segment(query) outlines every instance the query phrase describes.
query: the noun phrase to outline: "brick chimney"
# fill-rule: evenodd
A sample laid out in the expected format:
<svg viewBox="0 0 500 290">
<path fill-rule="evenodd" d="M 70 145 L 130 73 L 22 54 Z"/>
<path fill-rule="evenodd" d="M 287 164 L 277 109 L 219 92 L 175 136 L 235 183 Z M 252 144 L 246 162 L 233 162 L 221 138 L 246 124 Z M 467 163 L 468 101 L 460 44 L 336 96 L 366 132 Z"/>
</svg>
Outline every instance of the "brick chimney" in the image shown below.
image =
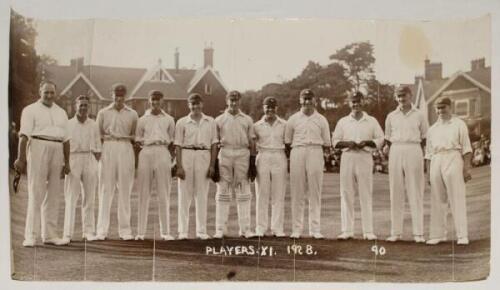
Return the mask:
<svg viewBox="0 0 500 290">
<path fill-rule="evenodd" d="M 481 59 L 476 59 L 471 61 L 471 71 L 477 70 L 480 69 L 484 69 L 485 67 L 485 58 L 479 58 Z"/>
<path fill-rule="evenodd" d="M 213 67 L 213 59 L 214 49 L 210 46 L 211 47 L 206 47 L 204 50 L 204 68 L 209 67 Z"/>
<path fill-rule="evenodd" d="M 429 59 L 425 59 L 425 71 L 424 76 L 425 80 L 438 80 L 442 79 L 442 63 L 431 63 Z"/>
<path fill-rule="evenodd" d="M 77 74 L 83 71 L 84 59 L 85 58 L 81 57 L 79 58 L 71 59 L 70 62 L 70 66 L 74 68 L 75 74 Z"/>
<path fill-rule="evenodd" d="M 175 68 L 177 72 L 179 69 L 179 52 L 177 47 L 176 46 L 174 57 Z"/>
</svg>

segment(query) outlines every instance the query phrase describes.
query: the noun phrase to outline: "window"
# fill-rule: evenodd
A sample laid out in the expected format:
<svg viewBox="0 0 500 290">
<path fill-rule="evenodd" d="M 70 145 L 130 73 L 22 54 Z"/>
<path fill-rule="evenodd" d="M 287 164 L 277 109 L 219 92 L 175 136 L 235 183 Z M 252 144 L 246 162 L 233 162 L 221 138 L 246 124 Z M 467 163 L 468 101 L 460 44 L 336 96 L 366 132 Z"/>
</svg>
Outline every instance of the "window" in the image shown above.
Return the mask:
<svg viewBox="0 0 500 290">
<path fill-rule="evenodd" d="M 468 118 L 470 114 L 469 113 L 470 103 L 468 99 L 464 99 L 466 100 L 458 100 L 454 102 L 454 113 L 458 116 L 464 118 Z"/>
<path fill-rule="evenodd" d="M 471 118 L 475 118 L 481 115 L 481 97 L 479 88 L 476 87 L 472 88 L 462 89 L 445 91 L 441 94 L 448 97 L 453 100 L 452 107 L 453 113 L 459 117 L 466 119 Z"/>
<path fill-rule="evenodd" d="M 207 83 L 205 83 L 205 94 L 207 95 L 211 95 L 211 86 Z"/>
<path fill-rule="evenodd" d="M 476 111 L 477 103 L 476 105 L 477 101 L 476 103 L 477 100 L 473 98 L 469 100 L 469 116 L 471 117 L 475 117 L 476 115 Z"/>
</svg>

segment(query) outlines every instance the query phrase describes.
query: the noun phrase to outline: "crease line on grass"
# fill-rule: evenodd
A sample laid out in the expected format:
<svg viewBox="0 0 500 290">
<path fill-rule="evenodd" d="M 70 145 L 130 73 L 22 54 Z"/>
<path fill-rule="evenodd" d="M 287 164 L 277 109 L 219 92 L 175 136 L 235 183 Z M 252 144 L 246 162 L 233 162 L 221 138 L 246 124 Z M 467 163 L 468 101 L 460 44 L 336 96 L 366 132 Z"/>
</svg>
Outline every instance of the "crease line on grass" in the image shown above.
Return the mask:
<svg viewBox="0 0 500 290">
<path fill-rule="evenodd" d="M 87 240 L 88 239 L 84 238 L 84 267 L 83 276 L 83 280 L 86 281 L 86 275 L 87 259 Z"/>
<path fill-rule="evenodd" d="M 36 264 L 37 258 L 37 245 L 34 246 L 34 250 L 33 267 L 33 280 L 36 281 L 36 266 L 37 262 Z"/>
<path fill-rule="evenodd" d="M 295 238 L 293 239 L 294 243 L 294 249 L 293 253 L 294 251 L 293 260 L 293 281 L 296 282 L 296 253 L 295 248 L 296 250 L 296 246 L 295 244 L 296 240 Z"/>
<path fill-rule="evenodd" d="M 260 281 L 260 258 L 261 254 L 260 249 L 260 244 L 261 238 L 262 237 L 258 236 L 258 248 L 257 265 L 257 281 Z"/>
<path fill-rule="evenodd" d="M 153 255 L 152 272 L 152 281 L 155 281 L 156 267 L 156 230 L 156 219 L 152 219 L 154 220 L 153 231 Z M 169 226 L 168 224 L 167 226 Z"/>
<path fill-rule="evenodd" d="M 454 241 L 452 238 L 451 242 L 452 246 L 452 281 L 455 282 L 455 250 Z M 453 231 L 452 233 L 454 238 L 455 236 L 455 227 L 453 227 Z M 453 218 L 455 218 L 454 215 Z"/>
<path fill-rule="evenodd" d="M 374 268 L 373 277 L 373 281 L 376 282 L 377 263 L 377 258 L 379 249 L 378 248 L 377 239 L 375 239 L 374 243 L 376 250 L 376 252 L 374 254 Z"/>
</svg>

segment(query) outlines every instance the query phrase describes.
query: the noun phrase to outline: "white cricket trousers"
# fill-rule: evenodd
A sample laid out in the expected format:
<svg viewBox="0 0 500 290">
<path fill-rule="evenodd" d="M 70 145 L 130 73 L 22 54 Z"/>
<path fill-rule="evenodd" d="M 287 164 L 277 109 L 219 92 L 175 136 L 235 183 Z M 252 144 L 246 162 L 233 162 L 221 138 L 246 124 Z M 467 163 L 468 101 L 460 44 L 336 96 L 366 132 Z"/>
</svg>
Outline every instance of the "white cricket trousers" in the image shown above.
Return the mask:
<svg viewBox="0 0 500 290">
<path fill-rule="evenodd" d="M 256 159 L 257 170 L 258 174 L 256 180 L 256 233 L 263 234 L 268 230 L 268 216 L 269 200 L 271 197 L 271 231 L 274 233 L 283 233 L 284 215 L 284 200 L 286 188 L 287 160 L 284 150 L 279 150 L 260 149 Z"/>
<path fill-rule="evenodd" d="M 178 229 L 179 235 L 187 235 L 189 227 L 189 211 L 193 195 L 195 201 L 196 223 L 196 235 L 208 234 L 206 226 L 207 222 L 207 205 L 209 185 L 209 179 L 207 175 L 210 163 L 210 150 L 198 150 L 182 149 L 182 164 L 185 174 L 185 180 L 178 178 L 178 190 L 179 194 L 178 199 Z"/>
<path fill-rule="evenodd" d="M 373 159 L 371 153 L 363 150 L 342 152 L 341 160 L 340 173 L 341 212 L 341 229 L 343 233 L 354 234 L 354 224 L 355 220 L 354 203 L 356 191 L 359 194 L 360 202 L 362 226 L 362 230 L 365 235 L 373 233 L 372 195 L 373 187 Z"/>
<path fill-rule="evenodd" d="M 144 146 L 140 152 L 139 157 L 137 187 L 139 194 L 138 217 L 138 222 L 137 235 L 146 235 L 149 207 L 149 203 L 153 187 L 155 184 L 158 202 L 158 210 L 160 230 L 160 235 L 170 235 L 170 210 L 171 174 L 171 155 L 166 145 L 153 145 L 149 146 Z"/>
<path fill-rule="evenodd" d="M 81 202 L 82 206 L 81 214 L 82 222 L 82 231 L 84 237 L 95 234 L 95 215 L 94 210 L 95 194 L 97 189 L 98 171 L 98 165 L 97 161 L 92 153 L 89 152 L 85 153 L 71 153 L 70 160 L 71 173 L 66 175 L 64 187 L 65 201 L 64 237 L 71 239 L 74 233 L 75 217 L 75 213 L 78 199 L 81 192 L 82 200 Z"/>
<path fill-rule="evenodd" d="M 130 198 L 134 179 L 135 159 L 131 142 L 123 140 L 105 140 L 103 144 L 99 173 L 99 207 L 98 212 L 97 235 L 108 236 L 110 220 L 110 211 L 116 188 L 118 191 L 118 232 L 120 237 L 132 234 L 130 223 Z"/>
<path fill-rule="evenodd" d="M 292 224 L 292 234 L 301 234 L 303 230 L 304 211 L 305 201 L 308 198 L 309 206 L 309 235 L 320 234 L 321 199 L 324 164 L 323 151 L 322 146 L 299 146 L 292 148 L 290 158 L 290 180 Z"/>
<path fill-rule="evenodd" d="M 466 205 L 466 189 L 463 174 L 464 162 L 459 150 L 451 150 L 432 155 L 430 170 L 431 196 L 430 239 L 441 238 L 446 237 L 446 223 L 448 211 L 448 200 L 450 205 L 452 215 L 454 220 L 454 224 L 457 238 L 468 238 L 467 212 Z"/>
<path fill-rule="evenodd" d="M 423 227 L 423 200 L 425 185 L 423 152 L 419 143 L 393 143 L 390 149 L 389 158 L 389 176 L 391 209 L 391 235 L 402 235 L 403 231 L 403 226 L 405 206 L 405 192 L 408 199 L 412 221 L 413 235 L 420 236 L 424 234 Z"/>
<path fill-rule="evenodd" d="M 238 217 L 239 231 L 241 236 L 250 230 L 251 218 L 251 201 L 252 197 L 250 185 L 248 178 L 249 160 L 250 153 L 248 148 L 235 149 L 229 148 L 222 148 L 219 153 L 219 162 L 220 180 L 217 184 L 217 192 L 215 197 L 216 201 L 216 233 L 225 233 L 227 230 L 227 222 L 229 214 L 229 208 L 233 192 L 236 197 Z"/>
<path fill-rule="evenodd" d="M 63 180 L 61 176 L 64 163 L 63 148 L 62 143 L 34 139 L 30 139 L 28 143 L 27 156 L 28 201 L 28 205 L 25 229 L 25 240 L 36 240 L 40 232 L 41 226 L 41 236 L 43 241 L 53 239 L 58 237 L 57 232 L 59 209 L 59 204 L 63 197 Z"/>
</svg>

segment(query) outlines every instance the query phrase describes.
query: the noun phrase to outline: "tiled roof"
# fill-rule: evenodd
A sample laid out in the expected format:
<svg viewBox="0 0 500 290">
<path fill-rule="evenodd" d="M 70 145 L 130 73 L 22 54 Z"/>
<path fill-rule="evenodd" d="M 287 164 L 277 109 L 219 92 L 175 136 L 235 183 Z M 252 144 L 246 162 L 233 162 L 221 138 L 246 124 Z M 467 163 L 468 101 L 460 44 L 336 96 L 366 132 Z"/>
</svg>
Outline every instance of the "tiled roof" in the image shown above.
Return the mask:
<svg viewBox="0 0 500 290">
<path fill-rule="evenodd" d="M 448 78 L 444 78 L 446 79 L 432 80 L 425 80 L 425 79 L 422 81 L 424 92 L 425 97 L 427 100 L 447 82 Z"/>
<path fill-rule="evenodd" d="M 111 100 L 111 89 L 114 84 L 118 83 L 122 83 L 126 85 L 128 89 L 128 93 L 131 94 L 133 89 L 138 85 L 147 70 L 143 68 L 112 67 L 95 65 L 86 65 L 82 67 L 81 72 L 88 78 L 103 97 Z M 172 83 L 167 83 L 155 81 L 145 81 L 134 95 L 139 98 L 147 97 L 148 92 L 153 89 L 159 89 L 165 94 L 165 98 L 172 99 L 187 99 L 187 91 L 194 77 L 197 70 L 191 69 L 166 69 L 175 81 Z M 78 74 L 75 67 L 70 66 L 50 65 L 45 68 L 45 77 L 55 82 L 59 90 L 63 90 Z M 197 71 L 203 72 L 203 68 Z"/>
<path fill-rule="evenodd" d="M 468 75 L 485 86 L 491 89 L 491 67 L 486 67 L 486 68 L 465 72 Z M 444 78 L 444 79 L 428 81 L 429 80 L 423 80 L 424 90 L 426 98 L 431 97 L 436 92 L 447 82 L 449 78 Z"/>
<path fill-rule="evenodd" d="M 129 94 L 133 88 L 139 80 L 146 70 L 138 68 L 122 68 L 116 67 L 94 66 L 90 66 L 89 70 L 85 72 L 89 79 L 100 92 L 103 97 L 111 99 L 111 89 L 113 85 L 117 83 L 121 83 L 125 84 L 128 90 Z"/>
<path fill-rule="evenodd" d="M 170 83 L 159 81 L 145 81 L 141 86 L 137 92 L 131 97 L 136 98 L 148 98 L 149 92 L 152 90 L 160 90 L 164 94 L 165 98 L 172 99 L 187 99 L 187 90 L 183 88 L 178 84 L 174 82 L 175 83 Z"/>
<path fill-rule="evenodd" d="M 177 69 L 179 70 L 173 69 L 167 69 L 168 72 L 175 80 L 181 87 L 187 89 L 189 86 L 190 81 L 192 80 L 195 74 L 196 70 L 192 69 Z"/>
<path fill-rule="evenodd" d="M 69 66 L 62 66 L 53 65 L 45 67 L 45 73 L 44 77 L 52 81 L 56 84 L 58 91 L 60 91 L 64 89 L 73 79 L 77 74 L 74 68 Z"/>
<path fill-rule="evenodd" d="M 479 69 L 467 72 L 465 73 L 485 86 L 491 89 L 491 67 L 486 67 L 483 69 Z"/>
</svg>

